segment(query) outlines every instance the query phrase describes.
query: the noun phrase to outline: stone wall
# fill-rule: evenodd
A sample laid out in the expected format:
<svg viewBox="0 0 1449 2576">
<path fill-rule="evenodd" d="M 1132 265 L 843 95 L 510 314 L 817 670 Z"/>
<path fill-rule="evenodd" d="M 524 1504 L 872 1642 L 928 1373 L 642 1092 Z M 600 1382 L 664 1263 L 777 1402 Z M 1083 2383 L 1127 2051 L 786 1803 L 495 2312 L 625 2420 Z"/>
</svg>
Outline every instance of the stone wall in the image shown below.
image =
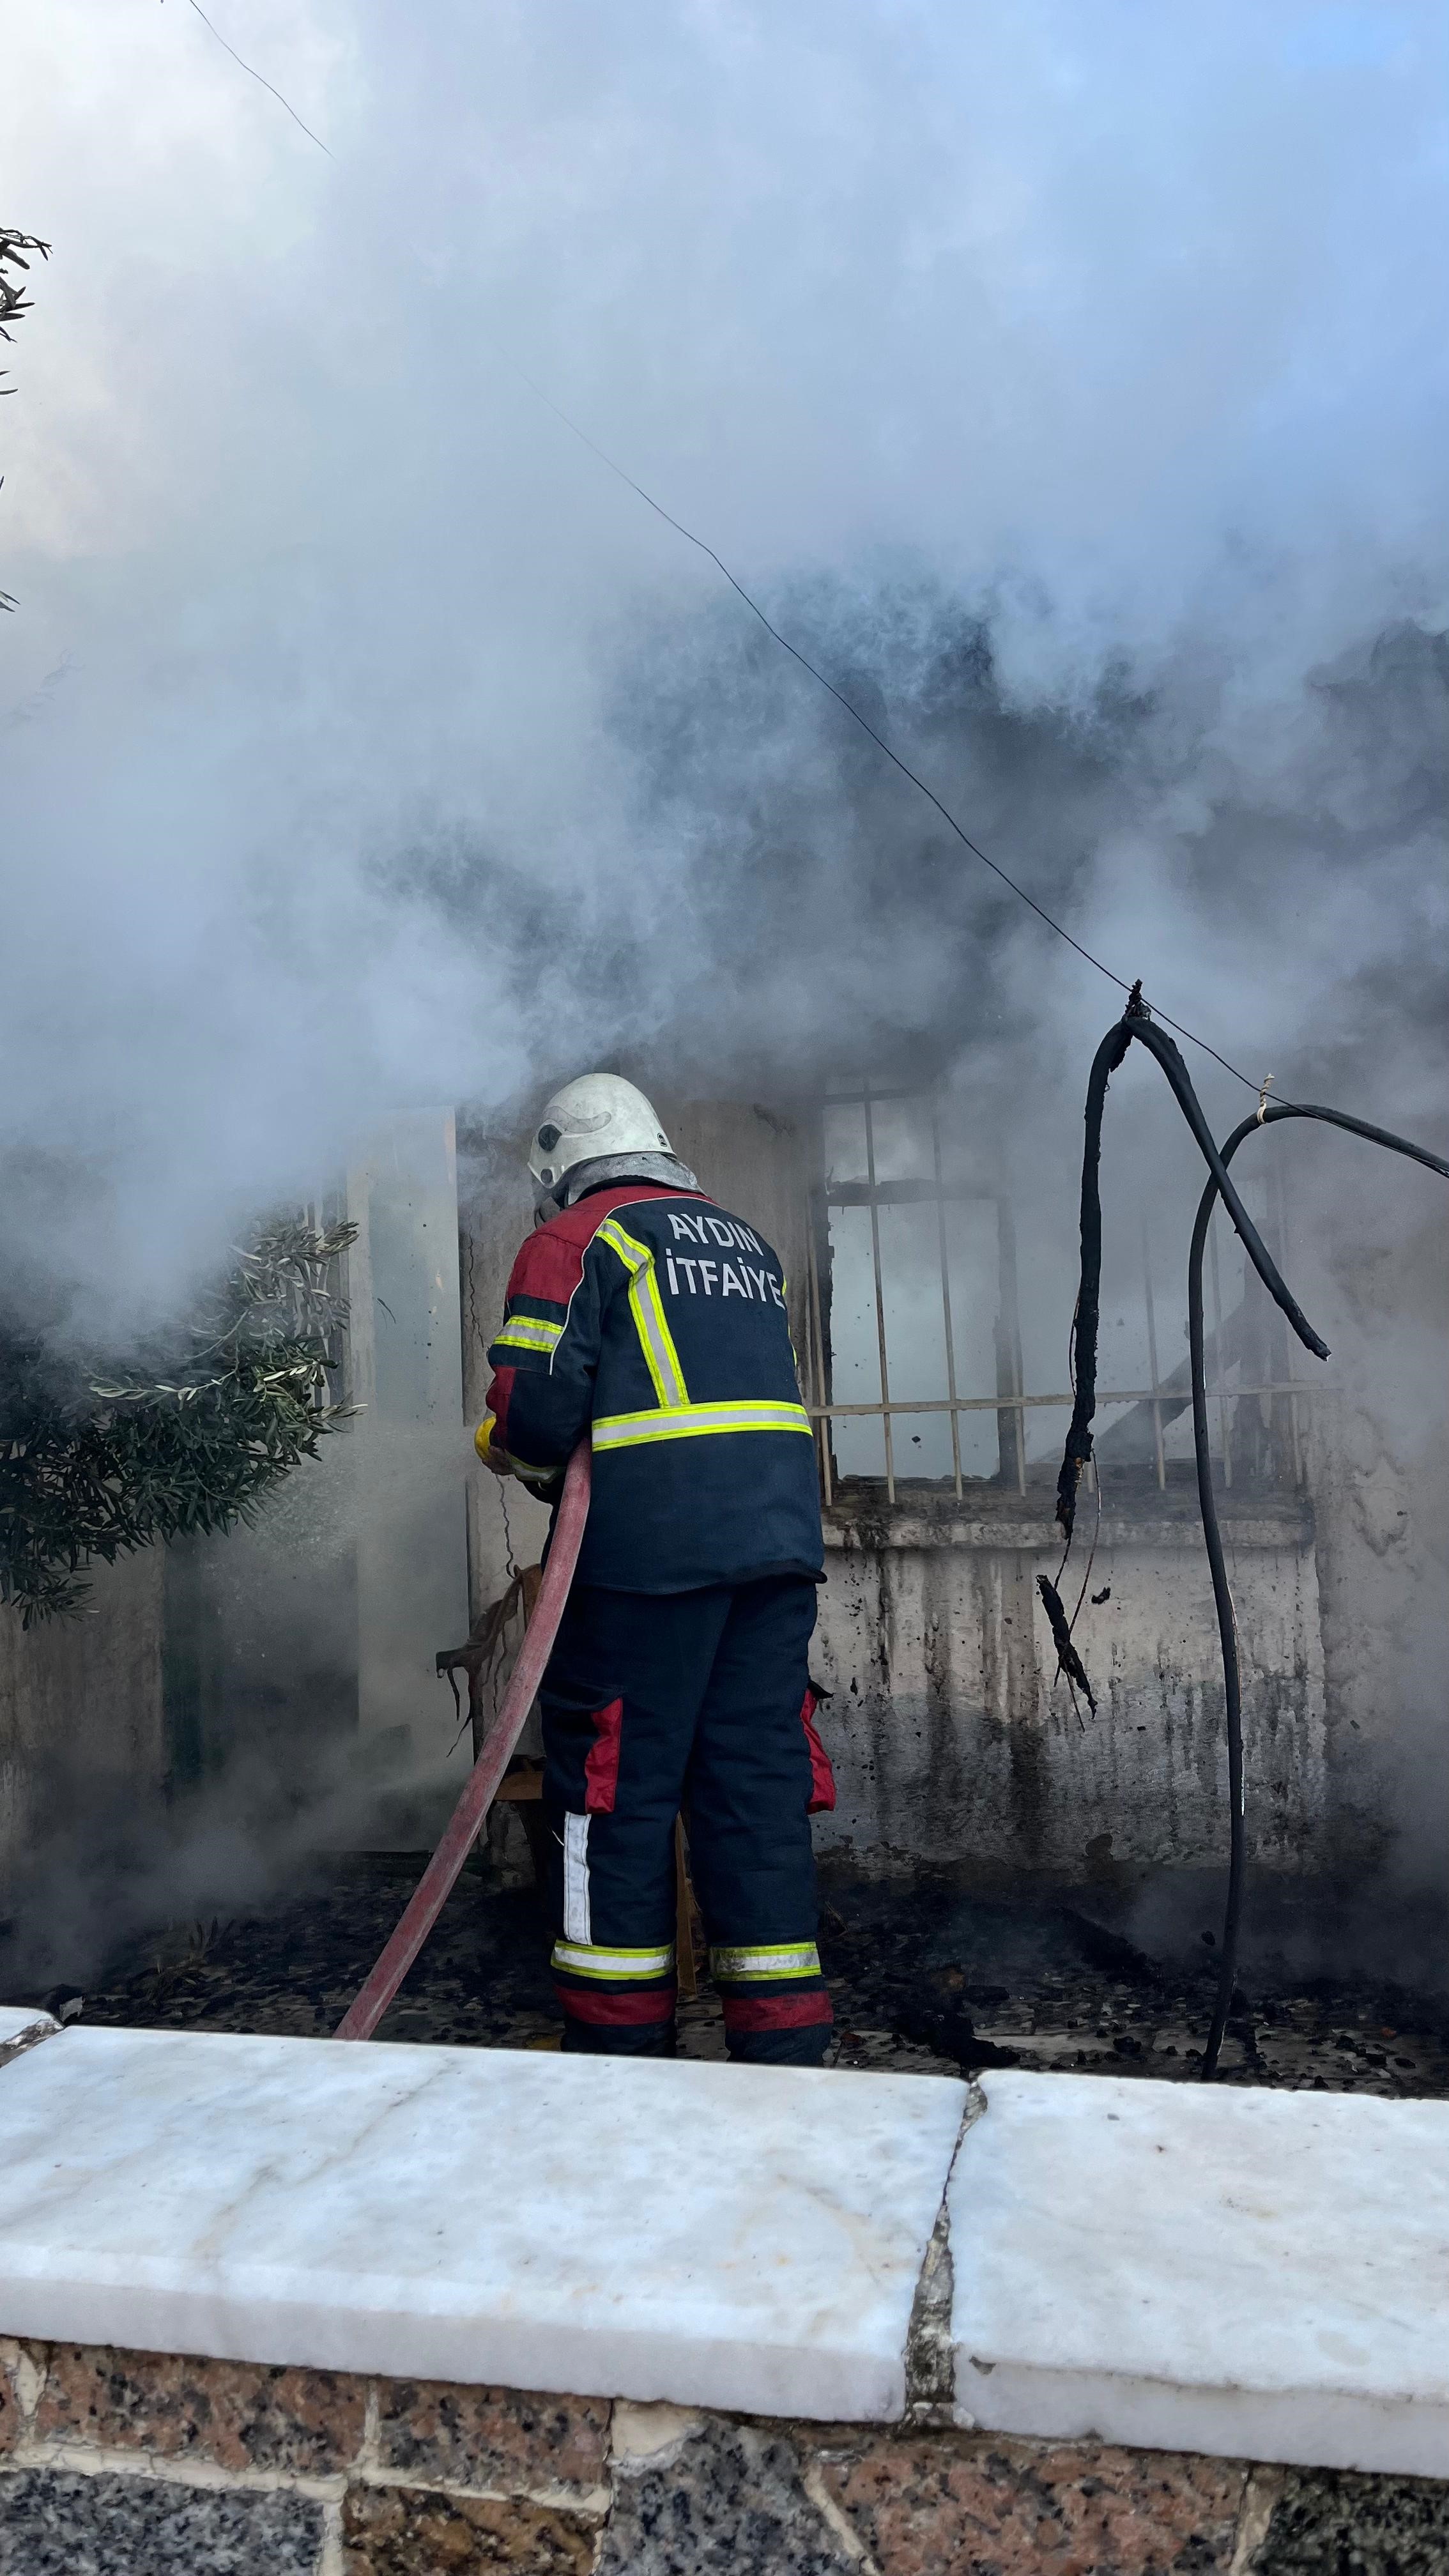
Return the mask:
<svg viewBox="0 0 1449 2576">
<path fill-rule="evenodd" d="M 978 2576 L 1158 2576 L 1302 2576 L 1351 2565 L 1364 2576 L 1432 2576 L 1449 2556 L 1449 2487 L 1430 2480 L 1299 2470 L 1092 2442 L 1037 2442 L 956 2430 L 791 2423 L 688 2409 L 70 2345 L 0 2342 L 0 2567 L 8 2576 L 93 2566 L 112 2576 L 458 2576 L 503 2566 L 541 2576 L 784 2576 Z"/>
<path fill-rule="evenodd" d="M 1249 2568 L 1410 2576 L 1442 2567 L 1449 2534 L 1449 2399 L 1440 2290 L 1449 2235 L 1449 2110 L 1443 2104 L 994 2069 L 983 2087 L 943 2078 L 75 2027 L 0 2013 L 0 2171 L 0 2576 L 152 2576 L 174 2566 L 192 2576 L 429 2576 L 490 2566 L 650 2576 L 1053 2571 L 1053 2576 L 1243 2576 Z"/>
</svg>

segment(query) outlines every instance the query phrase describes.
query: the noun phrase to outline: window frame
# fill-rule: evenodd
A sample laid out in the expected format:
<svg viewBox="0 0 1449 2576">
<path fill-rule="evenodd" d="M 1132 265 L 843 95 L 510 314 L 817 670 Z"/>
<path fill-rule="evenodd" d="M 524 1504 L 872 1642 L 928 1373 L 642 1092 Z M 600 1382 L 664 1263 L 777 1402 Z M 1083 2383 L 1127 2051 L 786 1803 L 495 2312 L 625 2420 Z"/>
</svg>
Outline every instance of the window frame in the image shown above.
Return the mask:
<svg viewBox="0 0 1449 2576">
<path fill-rule="evenodd" d="M 894 1427 L 901 1416 L 945 1413 L 950 1421 L 953 1498 L 963 1501 L 967 1485 L 1025 1496 L 1028 1484 L 1025 1421 L 1028 1406 L 1071 1410 L 1074 1390 L 1032 1392 L 1025 1385 L 1018 1292 L 1016 1231 L 1012 1199 L 1005 1190 L 953 1189 L 943 1178 L 939 1089 L 929 1083 L 878 1085 L 865 1079 L 818 1094 L 813 1106 L 813 1173 L 807 1210 L 806 1407 L 817 1435 L 822 1497 L 828 1508 L 842 1484 L 881 1481 L 842 1477 L 833 1453 L 830 1427 L 837 1419 L 874 1418 L 882 1422 L 887 1503 L 898 1501 Z M 1215 1456 L 1224 1489 L 1233 1488 L 1240 1407 L 1248 1400 L 1283 1408 L 1292 1475 L 1263 1479 L 1269 1491 L 1306 1483 L 1305 1440 L 1298 1405 L 1333 1393 L 1331 1386 L 1293 1378 L 1288 1340 L 1276 1316 L 1264 1322 L 1247 1303 L 1224 1317 L 1216 1224 L 1209 1235 L 1210 1330 L 1207 1336 L 1210 1399 L 1218 1434 Z M 936 1206 L 947 1391 L 937 1398 L 891 1397 L 880 1210 L 901 1203 Z M 962 1395 L 957 1382 L 946 1216 L 953 1202 L 993 1203 L 997 1211 L 999 1306 L 995 1330 L 997 1385 L 994 1395 Z M 835 1402 L 830 1328 L 833 1260 L 831 1212 L 843 1206 L 869 1209 L 879 1397 L 871 1402 Z M 1098 1405 L 1150 1408 L 1152 1459 L 1158 1491 L 1168 1488 L 1165 1425 L 1187 1409 L 1186 1365 L 1161 1375 L 1149 1229 L 1145 1207 L 1139 1225 L 1150 1384 L 1100 1391 Z M 930 1118 L 931 1175 L 882 1182 L 876 1171 L 875 1108 L 892 1101 L 921 1102 Z M 824 1126 L 827 1110 L 860 1108 L 864 1122 L 866 1178 L 832 1185 L 826 1168 Z M 963 1413 L 995 1411 L 997 1418 L 999 1467 L 994 1477 L 963 1475 L 959 1427 Z M 1259 1343 L 1267 1366 L 1250 1372 L 1255 1382 L 1229 1388 L 1233 1339 Z M 1285 1216 L 1281 1175 L 1274 1175 L 1271 1227 L 1281 1253 Z M 1131 1414 L 1102 1433 L 1104 1442 Z"/>
</svg>

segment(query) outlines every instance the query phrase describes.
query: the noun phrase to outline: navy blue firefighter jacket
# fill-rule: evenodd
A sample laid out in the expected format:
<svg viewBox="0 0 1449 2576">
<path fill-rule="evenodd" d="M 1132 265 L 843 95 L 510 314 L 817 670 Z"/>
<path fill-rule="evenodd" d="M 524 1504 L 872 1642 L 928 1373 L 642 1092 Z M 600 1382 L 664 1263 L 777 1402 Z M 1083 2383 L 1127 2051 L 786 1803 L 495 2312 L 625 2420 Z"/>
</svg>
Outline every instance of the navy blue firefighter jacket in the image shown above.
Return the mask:
<svg viewBox="0 0 1449 2576">
<path fill-rule="evenodd" d="M 639 1181 L 599 1187 L 535 1231 L 521 1247 L 510 1278 L 503 1325 L 490 1347 L 489 1426 L 479 1433 L 526 1478 L 558 1470 L 587 1429 L 594 1445 L 592 1498 L 577 1577 L 579 1584 L 663 1594 L 787 1573 L 822 1579 L 823 1549 L 814 1442 L 798 1385 L 780 1260 L 756 1232 L 705 1197 Z"/>
</svg>

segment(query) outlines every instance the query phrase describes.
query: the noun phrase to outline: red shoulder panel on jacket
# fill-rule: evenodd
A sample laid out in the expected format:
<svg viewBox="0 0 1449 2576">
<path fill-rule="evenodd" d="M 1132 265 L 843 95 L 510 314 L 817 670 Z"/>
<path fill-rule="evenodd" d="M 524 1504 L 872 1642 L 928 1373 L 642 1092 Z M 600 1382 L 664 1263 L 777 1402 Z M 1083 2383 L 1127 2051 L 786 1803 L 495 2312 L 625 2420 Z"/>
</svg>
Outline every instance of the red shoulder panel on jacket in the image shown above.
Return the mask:
<svg viewBox="0 0 1449 2576">
<path fill-rule="evenodd" d="M 515 1259 L 506 1290 L 508 1302 L 521 1295 L 549 1300 L 567 1306 L 582 1276 L 584 1245 L 560 1233 L 552 1223 L 527 1237 Z"/>
<path fill-rule="evenodd" d="M 594 1192 L 550 1220 L 527 1238 L 516 1257 L 508 1284 L 508 1299 L 521 1295 L 544 1298 L 567 1306 L 582 1276 L 583 1258 L 599 1226 L 618 1208 L 641 1200 L 667 1197 L 707 1200 L 708 1193 L 683 1191 L 643 1182 L 623 1182 Z"/>
</svg>

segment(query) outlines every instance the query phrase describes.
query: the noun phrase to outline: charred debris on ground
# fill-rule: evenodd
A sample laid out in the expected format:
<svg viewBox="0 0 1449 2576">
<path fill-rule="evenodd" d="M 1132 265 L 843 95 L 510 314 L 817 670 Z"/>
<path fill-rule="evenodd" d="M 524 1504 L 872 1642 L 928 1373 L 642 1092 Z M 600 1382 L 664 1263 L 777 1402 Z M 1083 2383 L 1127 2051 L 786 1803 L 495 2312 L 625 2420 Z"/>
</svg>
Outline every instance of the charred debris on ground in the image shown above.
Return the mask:
<svg viewBox="0 0 1449 2576">
<path fill-rule="evenodd" d="M 986 1892 L 925 1874 L 877 1876 L 830 1859 L 822 1865 L 822 1954 L 836 2010 L 836 2062 L 847 2068 L 951 2074 L 1006 2066 L 1195 2080 L 1218 1967 L 1213 1923 L 1222 1891 L 1210 1874 L 1182 1872 L 1110 1885 L 1104 1875 L 1076 1888 L 1017 1883 Z M 1449 2097 L 1449 1991 L 1428 1991 L 1436 1930 L 1409 1907 L 1374 1915 L 1375 1968 L 1356 1964 L 1354 1928 L 1333 1888 L 1305 1882 L 1271 1888 L 1251 1920 L 1222 2063 L 1224 2081 L 1289 2088 Z M 422 1862 L 419 1855 L 374 1853 L 321 1865 L 309 1892 L 249 1918 L 182 1927 L 133 1945 L 92 1982 L 81 2009 L 88 2024 L 321 2036 L 331 2033 L 393 1923 Z M 382 2039 L 448 2045 L 547 2047 L 557 2040 L 544 1920 L 532 1886 L 507 1884 L 494 1863 L 478 1855 L 467 1866 L 432 1939 L 378 2033 Z M 691 2057 L 723 2056 L 719 2009 L 706 1979 L 696 2002 L 681 2006 L 681 2048 Z M 48 1998 L 74 2010 L 74 1989 L 53 1988 Z"/>
</svg>

